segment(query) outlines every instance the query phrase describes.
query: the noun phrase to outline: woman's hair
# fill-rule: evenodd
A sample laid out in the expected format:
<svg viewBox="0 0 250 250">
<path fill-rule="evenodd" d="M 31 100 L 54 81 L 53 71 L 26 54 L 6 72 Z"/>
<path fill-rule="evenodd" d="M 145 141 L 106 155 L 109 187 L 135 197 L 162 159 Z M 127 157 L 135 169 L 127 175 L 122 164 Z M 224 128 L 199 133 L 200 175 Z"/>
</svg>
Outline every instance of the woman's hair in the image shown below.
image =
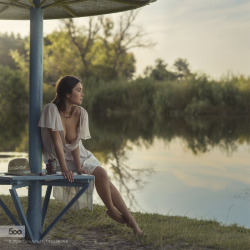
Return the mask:
<svg viewBox="0 0 250 250">
<path fill-rule="evenodd" d="M 64 76 L 57 81 L 56 86 L 56 96 L 52 102 L 53 103 L 57 106 L 58 110 L 63 111 L 65 110 L 65 102 L 66 94 L 71 94 L 72 92 L 72 90 L 81 80 L 76 77 L 72 76 Z"/>
</svg>

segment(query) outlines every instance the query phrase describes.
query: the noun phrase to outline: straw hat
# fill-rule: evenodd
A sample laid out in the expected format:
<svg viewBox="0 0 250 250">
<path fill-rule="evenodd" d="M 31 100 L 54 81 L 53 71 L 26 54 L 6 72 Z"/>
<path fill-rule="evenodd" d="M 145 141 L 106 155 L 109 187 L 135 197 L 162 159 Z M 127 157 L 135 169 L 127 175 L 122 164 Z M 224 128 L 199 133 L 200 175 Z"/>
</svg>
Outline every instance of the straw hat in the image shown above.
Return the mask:
<svg viewBox="0 0 250 250">
<path fill-rule="evenodd" d="M 8 172 L 4 174 L 9 175 L 32 175 L 29 165 L 28 160 L 25 158 L 16 158 L 11 160 L 10 159 L 8 166 Z"/>
</svg>

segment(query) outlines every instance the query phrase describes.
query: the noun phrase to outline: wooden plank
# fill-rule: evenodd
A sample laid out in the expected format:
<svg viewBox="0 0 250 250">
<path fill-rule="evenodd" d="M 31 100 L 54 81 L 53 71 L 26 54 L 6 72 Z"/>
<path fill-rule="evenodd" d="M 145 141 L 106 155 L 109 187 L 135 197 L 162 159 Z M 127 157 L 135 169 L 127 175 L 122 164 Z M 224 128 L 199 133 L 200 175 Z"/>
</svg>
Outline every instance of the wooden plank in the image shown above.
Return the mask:
<svg viewBox="0 0 250 250">
<path fill-rule="evenodd" d="M 80 181 L 69 182 L 68 180 L 62 181 L 64 180 L 60 180 L 58 181 L 52 181 L 46 182 L 42 181 L 41 184 L 41 185 L 46 186 L 46 185 L 49 186 L 66 186 L 77 187 L 81 187 L 85 184 L 89 184 L 91 182 L 78 182 Z"/>
<path fill-rule="evenodd" d="M 38 180 L 48 180 L 46 181 L 55 180 L 63 180 L 65 179 L 63 175 L 45 175 L 41 176 L 37 175 L 19 176 L 9 175 L 3 175 L 1 172 L 0 177 L 0 181 L 3 180 L 17 181 L 18 180 L 27 180 L 31 181 Z M 93 180 L 94 178 L 94 176 L 92 175 L 74 175 L 74 179 L 77 180 Z"/>
</svg>

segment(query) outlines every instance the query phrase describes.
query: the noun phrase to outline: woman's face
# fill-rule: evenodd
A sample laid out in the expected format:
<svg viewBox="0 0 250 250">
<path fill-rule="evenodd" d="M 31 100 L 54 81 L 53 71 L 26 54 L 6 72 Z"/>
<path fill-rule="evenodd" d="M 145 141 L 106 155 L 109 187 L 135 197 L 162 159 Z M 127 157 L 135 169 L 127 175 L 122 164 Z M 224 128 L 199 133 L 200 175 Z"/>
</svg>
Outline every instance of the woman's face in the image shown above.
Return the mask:
<svg viewBox="0 0 250 250">
<path fill-rule="evenodd" d="M 83 98 L 84 94 L 83 91 L 82 84 L 79 82 L 72 90 L 71 94 L 67 94 L 67 99 L 70 103 L 78 105 L 81 105 L 82 103 Z"/>
</svg>

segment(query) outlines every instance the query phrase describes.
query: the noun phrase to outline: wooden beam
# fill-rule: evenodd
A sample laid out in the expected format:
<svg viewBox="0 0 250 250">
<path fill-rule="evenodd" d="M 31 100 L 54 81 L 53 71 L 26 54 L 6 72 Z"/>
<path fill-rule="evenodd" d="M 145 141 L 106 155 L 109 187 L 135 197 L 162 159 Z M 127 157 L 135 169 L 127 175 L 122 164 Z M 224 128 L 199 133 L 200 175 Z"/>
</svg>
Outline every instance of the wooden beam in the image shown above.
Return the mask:
<svg viewBox="0 0 250 250">
<path fill-rule="evenodd" d="M 42 6 L 46 1 L 46 0 L 42 0 L 40 3 L 39 7 L 44 7 Z"/>
<path fill-rule="evenodd" d="M 16 0 L 15 3 L 13 3 L 15 1 L 10 1 L 13 2 L 11 4 L 15 4 L 21 6 L 25 8 L 30 9 L 31 6 L 20 2 L 17 1 L 19 0 Z"/>
<path fill-rule="evenodd" d="M 35 5 L 32 0 L 28 0 L 28 1 L 32 7 L 35 7 Z"/>
<path fill-rule="evenodd" d="M 24 4 L 18 3 L 20 2 L 14 2 L 16 3 L 12 2 L 7 3 L 5 2 L 0 2 L 0 6 L 1 4 L 9 7 L 14 7 L 12 6 L 25 9 L 30 9 L 31 6 Z"/>
<path fill-rule="evenodd" d="M 71 15 L 73 16 L 71 17 L 77 17 L 77 15 L 68 7 L 64 5 L 60 6 L 67 12 Z"/>
<path fill-rule="evenodd" d="M 10 7 L 11 6 L 7 6 L 3 7 L 0 11 L 0 14 Z"/>
</svg>

